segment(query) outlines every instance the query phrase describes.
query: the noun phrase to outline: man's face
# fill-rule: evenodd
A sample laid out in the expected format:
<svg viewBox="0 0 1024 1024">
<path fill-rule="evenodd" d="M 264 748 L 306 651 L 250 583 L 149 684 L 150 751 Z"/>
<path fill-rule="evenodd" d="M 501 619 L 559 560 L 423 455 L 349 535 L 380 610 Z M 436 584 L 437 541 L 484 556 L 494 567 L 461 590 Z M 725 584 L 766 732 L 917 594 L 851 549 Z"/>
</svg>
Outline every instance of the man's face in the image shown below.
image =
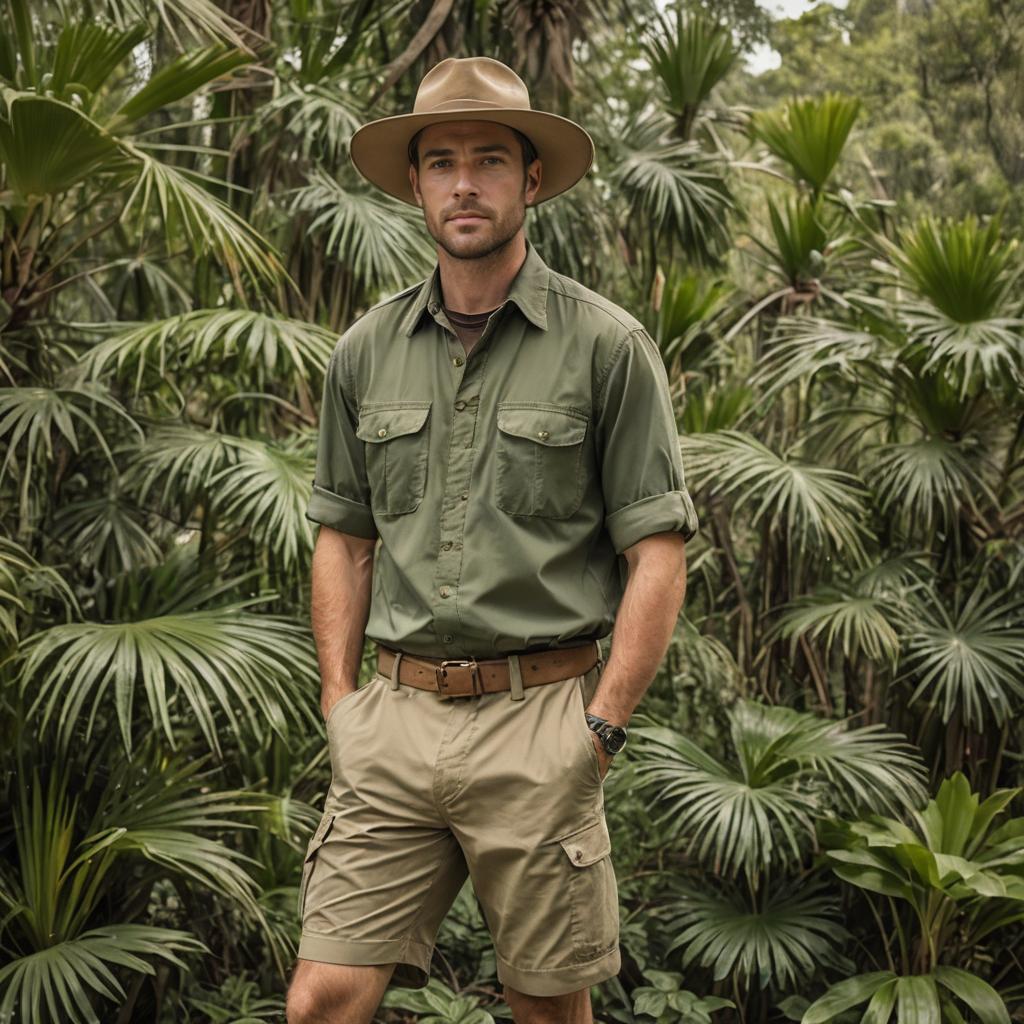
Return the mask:
<svg viewBox="0 0 1024 1024">
<path fill-rule="evenodd" d="M 511 128 L 494 122 L 467 120 L 428 125 L 418 137 L 418 168 L 410 166 L 409 173 L 413 191 L 423 210 L 427 229 L 436 242 L 454 259 L 478 259 L 486 256 L 508 243 L 521 230 L 525 217 L 525 208 L 535 197 L 540 184 L 541 162 L 537 158 L 524 172 L 520 142 Z"/>
</svg>

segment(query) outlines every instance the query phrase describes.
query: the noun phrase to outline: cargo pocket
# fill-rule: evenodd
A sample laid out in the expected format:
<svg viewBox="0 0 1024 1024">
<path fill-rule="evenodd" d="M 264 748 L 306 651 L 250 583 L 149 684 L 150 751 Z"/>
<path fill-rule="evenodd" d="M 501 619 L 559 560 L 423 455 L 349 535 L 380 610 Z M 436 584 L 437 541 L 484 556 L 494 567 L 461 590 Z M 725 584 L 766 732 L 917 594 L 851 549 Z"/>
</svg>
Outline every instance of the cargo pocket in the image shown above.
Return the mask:
<svg viewBox="0 0 1024 1024">
<path fill-rule="evenodd" d="M 307 847 L 299 889 L 298 904 L 298 911 L 300 922 L 304 917 L 307 892 L 320 849 L 326 840 L 333 826 L 336 814 L 331 812 L 325 812 L 322 817 Z"/>
<path fill-rule="evenodd" d="M 419 505 L 425 492 L 428 458 L 430 400 L 394 402 L 371 402 L 361 407 L 356 435 L 365 442 L 366 472 L 371 494 L 371 506 L 374 511 L 386 514 L 401 514 L 414 511 Z"/>
<path fill-rule="evenodd" d="M 606 821 L 603 817 L 559 839 L 559 844 L 569 862 L 569 899 L 571 904 L 574 953 L 581 962 L 599 958 L 617 946 L 619 934 L 619 917 L 617 883 L 611 859 L 611 843 Z"/>
<path fill-rule="evenodd" d="M 567 518 L 579 509 L 583 493 L 583 453 L 588 421 L 585 415 L 547 404 L 502 402 L 498 404 L 495 483 L 495 502 L 497 507 L 510 515 Z"/>
</svg>

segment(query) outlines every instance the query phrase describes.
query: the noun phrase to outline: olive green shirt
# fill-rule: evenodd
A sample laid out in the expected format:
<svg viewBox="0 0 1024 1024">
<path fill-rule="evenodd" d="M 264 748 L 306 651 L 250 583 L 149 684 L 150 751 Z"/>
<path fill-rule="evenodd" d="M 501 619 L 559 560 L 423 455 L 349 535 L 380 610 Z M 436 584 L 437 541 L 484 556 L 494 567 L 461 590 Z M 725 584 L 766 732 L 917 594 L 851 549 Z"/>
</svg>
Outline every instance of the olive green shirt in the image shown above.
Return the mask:
<svg viewBox="0 0 1024 1024">
<path fill-rule="evenodd" d="M 438 266 L 426 280 L 374 305 L 339 337 L 326 372 L 314 484 L 305 516 L 332 529 L 364 538 L 377 538 L 367 636 L 395 649 L 435 657 L 500 657 L 510 653 L 578 645 L 609 634 L 628 578 L 623 550 L 652 533 L 677 530 L 688 540 L 699 526 L 686 488 L 667 376 L 658 348 L 637 318 L 574 280 L 550 270 L 531 242 L 511 290 L 468 355 L 444 313 Z"/>
</svg>

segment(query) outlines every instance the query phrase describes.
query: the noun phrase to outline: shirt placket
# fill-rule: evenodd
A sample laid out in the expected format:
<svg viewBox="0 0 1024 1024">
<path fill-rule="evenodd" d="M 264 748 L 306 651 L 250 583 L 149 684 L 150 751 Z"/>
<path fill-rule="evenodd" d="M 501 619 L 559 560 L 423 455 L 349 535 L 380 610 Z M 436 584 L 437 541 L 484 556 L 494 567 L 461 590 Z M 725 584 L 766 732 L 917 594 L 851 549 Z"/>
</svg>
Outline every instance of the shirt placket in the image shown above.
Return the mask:
<svg viewBox="0 0 1024 1024">
<path fill-rule="evenodd" d="M 446 355 L 454 384 L 454 394 L 450 410 L 450 438 L 445 488 L 439 520 L 439 542 L 434 577 L 434 624 L 437 637 L 451 655 L 459 655 L 462 642 L 462 626 L 458 611 L 458 593 L 461 577 L 462 557 L 474 457 L 476 453 L 474 444 L 484 369 L 489 347 L 485 343 L 501 315 L 503 307 L 493 314 L 468 356 L 440 305 L 435 299 L 428 308 L 445 335 Z"/>
</svg>

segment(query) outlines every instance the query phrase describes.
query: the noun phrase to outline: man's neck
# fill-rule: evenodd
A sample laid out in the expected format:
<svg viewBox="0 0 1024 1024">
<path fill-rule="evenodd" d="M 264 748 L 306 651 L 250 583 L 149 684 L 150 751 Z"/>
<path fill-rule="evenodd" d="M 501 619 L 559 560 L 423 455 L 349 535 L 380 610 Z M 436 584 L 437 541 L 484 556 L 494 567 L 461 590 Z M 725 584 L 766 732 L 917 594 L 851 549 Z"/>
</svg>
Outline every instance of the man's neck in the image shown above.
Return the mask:
<svg viewBox="0 0 1024 1024">
<path fill-rule="evenodd" d="M 506 299 L 513 282 L 526 257 L 525 235 L 521 231 L 507 245 L 481 259 L 461 260 L 452 257 L 438 246 L 438 259 L 441 287 L 444 303 L 449 309 L 466 313 L 487 312 L 500 306 Z"/>
</svg>

